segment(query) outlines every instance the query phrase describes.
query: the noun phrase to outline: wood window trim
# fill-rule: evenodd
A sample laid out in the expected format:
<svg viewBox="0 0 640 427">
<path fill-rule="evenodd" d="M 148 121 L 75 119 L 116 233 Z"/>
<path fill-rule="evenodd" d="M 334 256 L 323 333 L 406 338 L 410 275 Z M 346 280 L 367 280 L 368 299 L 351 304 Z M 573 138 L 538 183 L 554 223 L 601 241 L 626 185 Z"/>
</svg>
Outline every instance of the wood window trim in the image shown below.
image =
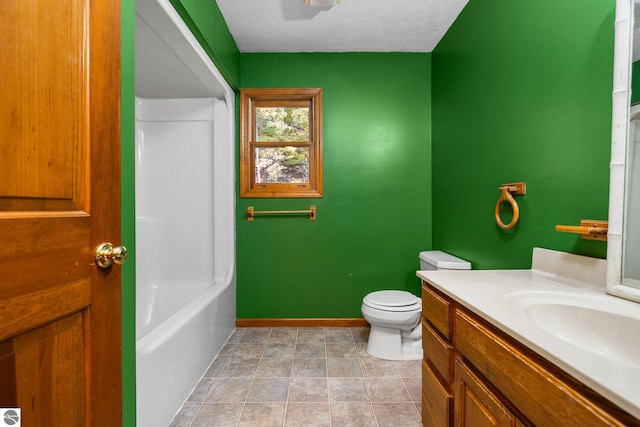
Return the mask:
<svg viewBox="0 0 640 427">
<path fill-rule="evenodd" d="M 240 90 L 240 197 L 245 198 L 318 198 L 323 196 L 322 180 L 322 88 L 300 88 L 266 89 L 250 88 Z M 254 138 L 255 126 L 253 126 L 255 118 L 255 102 L 277 106 L 296 105 L 305 101 L 310 103 L 309 137 L 310 141 L 302 143 L 287 143 L 287 145 L 300 145 L 309 147 L 309 183 L 298 184 L 286 183 L 255 183 L 254 150 L 256 146 L 268 146 L 279 145 L 275 143 L 255 143 Z"/>
</svg>

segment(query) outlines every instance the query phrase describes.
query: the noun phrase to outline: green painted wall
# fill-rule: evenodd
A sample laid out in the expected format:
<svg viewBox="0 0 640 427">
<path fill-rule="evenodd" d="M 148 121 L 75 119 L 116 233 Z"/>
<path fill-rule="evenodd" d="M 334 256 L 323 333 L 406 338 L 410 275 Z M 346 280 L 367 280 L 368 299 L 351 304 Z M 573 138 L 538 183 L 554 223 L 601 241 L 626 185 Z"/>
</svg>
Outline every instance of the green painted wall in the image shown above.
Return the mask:
<svg viewBox="0 0 640 427">
<path fill-rule="evenodd" d="M 541 0 L 533 2 L 489 0 L 471 0 L 432 54 L 433 192 L 433 246 L 467 259 L 478 269 L 509 268 L 529 268 L 532 248 L 536 246 L 605 258 L 606 243 L 581 240 L 575 235 L 553 231 L 556 224 L 578 224 L 581 219 L 606 219 L 608 215 L 608 198 L 615 0 L 587 0 L 579 5 L 570 0 Z M 494 208 L 499 196 L 498 185 L 526 180 L 528 194 L 516 198 L 520 208 L 520 220 L 515 229 L 506 232 L 499 229 L 494 221 Z"/>
<path fill-rule="evenodd" d="M 169 0 L 172 4 L 228 83 L 234 90 L 238 89 L 240 81 L 240 53 L 215 0 Z"/>
<path fill-rule="evenodd" d="M 122 11 L 121 86 L 121 123 L 122 213 L 122 233 L 121 242 L 127 247 L 129 254 L 127 263 L 122 266 L 122 320 L 123 324 L 122 339 L 123 402 L 123 426 L 128 427 L 136 425 L 136 394 L 135 371 L 136 367 L 135 338 L 135 251 L 135 128 L 135 0 L 121 0 Z"/>
<path fill-rule="evenodd" d="M 420 286 L 414 272 L 418 266 L 418 251 L 431 248 L 431 233 L 430 54 L 368 53 L 295 54 L 241 54 L 242 87 L 319 87 L 323 88 L 324 140 L 324 198 L 314 199 L 237 199 L 237 312 L 239 318 L 302 318 L 361 317 L 360 307 L 363 296 L 376 289 L 405 289 L 417 294 Z M 306 209 L 310 204 L 318 207 L 317 221 L 300 218 L 258 218 L 253 222 L 246 222 L 246 207 L 252 205 L 257 209 Z"/>
<path fill-rule="evenodd" d="M 632 63 L 631 71 L 632 75 L 631 82 L 631 99 L 630 101 L 632 105 L 640 102 L 640 61 L 635 61 L 637 62 Z M 633 76 L 637 76 L 634 80 Z"/>
</svg>

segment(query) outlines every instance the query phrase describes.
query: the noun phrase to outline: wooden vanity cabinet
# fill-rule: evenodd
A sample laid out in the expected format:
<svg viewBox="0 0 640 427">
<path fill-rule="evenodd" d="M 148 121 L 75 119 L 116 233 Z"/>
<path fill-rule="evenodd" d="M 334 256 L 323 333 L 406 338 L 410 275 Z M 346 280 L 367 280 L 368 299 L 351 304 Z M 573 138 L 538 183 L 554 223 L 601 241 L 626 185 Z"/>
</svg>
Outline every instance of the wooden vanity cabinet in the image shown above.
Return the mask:
<svg viewBox="0 0 640 427">
<path fill-rule="evenodd" d="M 579 427 L 640 426 L 640 421 L 612 404 L 543 358 L 458 304 L 423 281 L 422 288 L 423 314 L 423 348 L 424 352 L 422 386 L 423 425 L 427 427 L 456 426 L 474 427 L 495 426 L 572 426 Z"/>
</svg>

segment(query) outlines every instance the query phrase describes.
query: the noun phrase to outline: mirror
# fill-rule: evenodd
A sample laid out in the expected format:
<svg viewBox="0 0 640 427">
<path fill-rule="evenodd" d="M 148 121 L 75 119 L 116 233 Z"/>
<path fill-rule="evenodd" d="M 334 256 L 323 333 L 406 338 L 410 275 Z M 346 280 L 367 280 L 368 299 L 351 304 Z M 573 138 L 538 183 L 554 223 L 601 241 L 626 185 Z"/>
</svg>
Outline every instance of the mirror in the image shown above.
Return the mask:
<svg viewBox="0 0 640 427">
<path fill-rule="evenodd" d="M 640 164 L 640 104 L 631 105 L 629 135 L 627 146 L 627 161 L 626 170 L 623 230 L 622 284 L 640 289 L 640 214 Z"/>
<path fill-rule="evenodd" d="M 612 144 L 610 170 L 609 224 L 607 255 L 607 292 L 620 297 L 640 302 L 640 254 L 640 244 L 634 239 L 625 238 L 625 236 L 639 236 L 636 230 L 640 225 L 636 218 L 640 217 L 640 201 L 632 196 L 640 183 L 637 171 L 640 165 L 633 165 L 633 156 L 640 158 L 640 149 L 634 150 L 635 139 L 640 139 L 640 125 L 635 132 L 636 119 L 633 123 L 629 120 L 638 118 L 640 124 L 640 108 L 637 115 L 631 116 L 631 80 L 632 46 L 636 45 L 640 47 L 640 43 L 633 43 L 633 24 L 634 0 L 616 0 L 614 64 L 614 74 L 612 104 Z"/>
</svg>

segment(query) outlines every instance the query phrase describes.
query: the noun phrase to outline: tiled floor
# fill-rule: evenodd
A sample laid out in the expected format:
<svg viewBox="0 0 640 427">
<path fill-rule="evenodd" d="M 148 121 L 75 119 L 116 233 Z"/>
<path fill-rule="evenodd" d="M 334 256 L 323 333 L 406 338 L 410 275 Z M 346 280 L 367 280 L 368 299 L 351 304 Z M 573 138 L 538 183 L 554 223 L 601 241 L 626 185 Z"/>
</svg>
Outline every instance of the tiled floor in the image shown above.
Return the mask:
<svg viewBox="0 0 640 427">
<path fill-rule="evenodd" d="M 208 371 L 172 423 L 171 427 L 233 426 L 262 427 L 276 426 L 293 427 L 352 427 L 421 426 L 421 361 L 386 361 L 369 356 L 366 352 L 367 328 L 239 328 L 229 339 Z"/>
</svg>

